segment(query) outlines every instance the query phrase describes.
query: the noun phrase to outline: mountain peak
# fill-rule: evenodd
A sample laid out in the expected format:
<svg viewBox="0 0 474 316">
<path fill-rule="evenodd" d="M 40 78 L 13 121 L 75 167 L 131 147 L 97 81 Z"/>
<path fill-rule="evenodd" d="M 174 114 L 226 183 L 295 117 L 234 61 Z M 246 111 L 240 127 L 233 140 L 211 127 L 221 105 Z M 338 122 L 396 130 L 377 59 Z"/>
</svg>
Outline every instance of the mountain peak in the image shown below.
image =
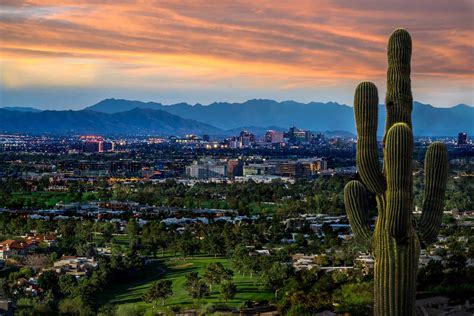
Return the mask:
<svg viewBox="0 0 474 316">
<path fill-rule="evenodd" d="M 472 105 L 468 105 L 463 103 L 459 104 L 456 105 L 452 107 L 454 108 L 456 108 L 467 109 L 465 108 L 469 109 L 474 107 Z"/>
</svg>

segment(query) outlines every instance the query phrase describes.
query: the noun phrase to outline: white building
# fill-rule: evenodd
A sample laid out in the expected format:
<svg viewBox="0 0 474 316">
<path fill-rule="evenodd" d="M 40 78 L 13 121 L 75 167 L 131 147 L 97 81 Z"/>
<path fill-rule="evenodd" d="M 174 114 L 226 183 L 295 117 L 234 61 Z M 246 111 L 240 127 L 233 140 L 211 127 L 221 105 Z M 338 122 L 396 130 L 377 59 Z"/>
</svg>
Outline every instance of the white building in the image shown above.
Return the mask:
<svg viewBox="0 0 474 316">
<path fill-rule="evenodd" d="M 201 179 L 218 178 L 225 178 L 227 175 L 227 164 L 221 161 L 207 160 L 202 160 L 200 161 L 195 161 L 190 165 L 186 167 L 186 174 L 188 177 Z"/>
</svg>

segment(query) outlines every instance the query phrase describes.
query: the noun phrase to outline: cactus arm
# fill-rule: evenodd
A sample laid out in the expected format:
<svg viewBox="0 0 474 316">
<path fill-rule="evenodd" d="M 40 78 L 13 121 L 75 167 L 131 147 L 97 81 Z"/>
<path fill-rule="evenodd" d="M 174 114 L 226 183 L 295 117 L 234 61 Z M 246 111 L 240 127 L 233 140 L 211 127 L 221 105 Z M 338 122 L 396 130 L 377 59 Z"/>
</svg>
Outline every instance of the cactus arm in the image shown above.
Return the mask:
<svg viewBox="0 0 474 316">
<path fill-rule="evenodd" d="M 412 44 L 410 35 L 405 29 L 397 29 L 392 34 L 389 40 L 387 53 L 388 57 L 387 84 L 386 100 L 385 101 L 387 116 L 386 121 L 385 134 L 383 142 L 385 143 L 389 129 L 396 123 L 401 122 L 406 123 L 411 129 L 411 116 L 413 97 L 412 97 L 410 76 L 411 70 L 410 62 L 411 58 Z"/>
<path fill-rule="evenodd" d="M 418 227 L 420 239 L 424 246 L 428 245 L 435 241 L 440 228 L 442 219 L 446 186 L 448 174 L 448 154 L 446 146 L 442 143 L 436 142 L 429 146 L 425 156 L 425 188 L 422 215 Z"/>
<path fill-rule="evenodd" d="M 386 197 L 387 201 L 385 218 L 386 224 L 385 226 L 390 236 L 394 237 L 397 242 L 405 240 L 411 227 L 413 198 L 412 189 L 412 169 L 411 169 L 413 150 L 413 135 L 410 127 L 404 123 L 396 123 L 388 130 L 385 147 L 385 159 L 386 163 L 385 167 L 387 180 L 387 186 Z"/>
<path fill-rule="evenodd" d="M 344 189 L 344 201 L 349 221 L 355 237 L 358 241 L 370 247 L 371 244 L 372 234 L 370 226 L 369 212 L 368 207 L 367 192 L 363 184 L 358 181 L 355 180 L 348 182 Z"/>
<path fill-rule="evenodd" d="M 354 99 L 354 109 L 358 138 L 356 152 L 356 161 L 361 178 L 363 182 L 369 190 L 375 193 L 380 194 L 385 191 L 385 179 L 382 173 L 378 157 L 377 130 L 378 102 L 378 93 L 375 84 L 368 82 L 362 82 L 357 86 Z"/>
</svg>

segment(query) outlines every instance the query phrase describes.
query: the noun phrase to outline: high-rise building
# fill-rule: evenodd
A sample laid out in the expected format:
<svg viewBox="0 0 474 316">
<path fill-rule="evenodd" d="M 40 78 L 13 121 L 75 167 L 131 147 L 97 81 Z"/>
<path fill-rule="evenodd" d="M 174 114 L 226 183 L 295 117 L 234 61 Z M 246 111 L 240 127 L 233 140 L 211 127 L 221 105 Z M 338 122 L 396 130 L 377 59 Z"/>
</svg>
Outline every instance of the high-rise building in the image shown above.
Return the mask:
<svg viewBox="0 0 474 316">
<path fill-rule="evenodd" d="M 229 148 L 235 149 L 238 148 L 247 148 L 251 147 L 255 145 L 256 139 L 255 135 L 247 131 L 241 131 L 239 135 L 240 136 L 225 139 L 224 144 Z"/>
<path fill-rule="evenodd" d="M 327 164 L 327 160 L 320 158 L 313 161 L 313 162 L 315 166 L 315 170 L 320 171 L 324 171 L 328 169 Z"/>
<path fill-rule="evenodd" d="M 265 135 L 265 142 L 270 143 L 280 143 L 284 142 L 284 133 L 280 131 L 270 130 L 268 130 Z"/>
<path fill-rule="evenodd" d="M 104 141 L 103 146 L 103 150 L 107 152 L 111 152 L 115 150 L 115 143 L 112 141 Z"/>
<path fill-rule="evenodd" d="M 312 134 L 311 138 L 310 140 L 311 144 L 320 146 L 325 144 L 324 143 L 326 142 L 325 137 L 323 133 L 319 133 L 315 134 Z"/>
<path fill-rule="evenodd" d="M 103 137 L 99 136 L 91 135 L 87 135 L 85 136 L 81 136 L 80 138 L 82 142 L 82 149 L 84 152 L 91 153 L 103 152 L 104 150 L 104 141 Z"/>
<path fill-rule="evenodd" d="M 294 126 L 290 128 L 288 132 L 284 134 L 284 137 L 288 138 L 289 143 L 297 143 L 308 142 L 310 141 L 312 137 L 312 133 L 311 132 L 307 130 L 299 129 Z"/>
<path fill-rule="evenodd" d="M 113 151 L 115 146 L 114 142 L 110 141 L 111 140 L 106 140 L 101 136 L 90 135 L 86 135 L 80 137 L 82 144 L 82 149 L 84 152 L 91 153 L 100 153 L 108 151 Z"/>
<path fill-rule="evenodd" d="M 247 131 L 241 131 L 239 138 L 239 147 L 242 148 L 248 148 L 252 146 L 255 142 L 255 135 Z"/>
<path fill-rule="evenodd" d="M 463 132 L 459 132 L 461 133 L 458 133 L 458 143 L 457 141 L 458 146 L 467 145 L 468 143 L 468 138 L 467 133 Z"/>
<path fill-rule="evenodd" d="M 224 145 L 228 147 L 229 148 L 234 149 L 238 148 L 238 142 L 237 137 L 231 137 L 224 140 Z"/>
<path fill-rule="evenodd" d="M 227 175 L 229 178 L 233 178 L 237 176 L 242 176 L 243 172 L 243 163 L 241 160 L 237 159 L 230 159 L 227 163 Z"/>
</svg>

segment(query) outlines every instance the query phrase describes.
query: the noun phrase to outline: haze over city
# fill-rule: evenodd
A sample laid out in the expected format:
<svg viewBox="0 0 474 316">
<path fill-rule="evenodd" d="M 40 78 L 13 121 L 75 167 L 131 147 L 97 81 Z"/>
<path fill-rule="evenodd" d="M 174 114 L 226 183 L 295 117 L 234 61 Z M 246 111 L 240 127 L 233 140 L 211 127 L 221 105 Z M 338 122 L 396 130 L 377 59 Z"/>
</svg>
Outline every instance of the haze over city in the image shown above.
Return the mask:
<svg viewBox="0 0 474 316">
<path fill-rule="evenodd" d="M 0 9 L 1 50 L 0 106 L 31 106 L 43 109 L 80 109 L 109 97 L 161 102 L 166 104 L 182 102 L 207 104 L 216 101 L 240 102 L 254 98 L 282 100 L 336 102 L 352 105 L 353 91 L 358 82 L 368 79 L 377 83 L 382 102 L 385 91 L 386 57 L 386 40 L 395 26 L 403 26 L 409 30 L 415 42 L 412 65 L 414 99 L 440 107 L 449 107 L 460 103 L 473 104 L 473 1 L 450 1 L 301 1 L 282 2 L 224 1 L 213 2 L 195 1 L 82 1 L 23 1 L 5 0 Z"/>
</svg>

